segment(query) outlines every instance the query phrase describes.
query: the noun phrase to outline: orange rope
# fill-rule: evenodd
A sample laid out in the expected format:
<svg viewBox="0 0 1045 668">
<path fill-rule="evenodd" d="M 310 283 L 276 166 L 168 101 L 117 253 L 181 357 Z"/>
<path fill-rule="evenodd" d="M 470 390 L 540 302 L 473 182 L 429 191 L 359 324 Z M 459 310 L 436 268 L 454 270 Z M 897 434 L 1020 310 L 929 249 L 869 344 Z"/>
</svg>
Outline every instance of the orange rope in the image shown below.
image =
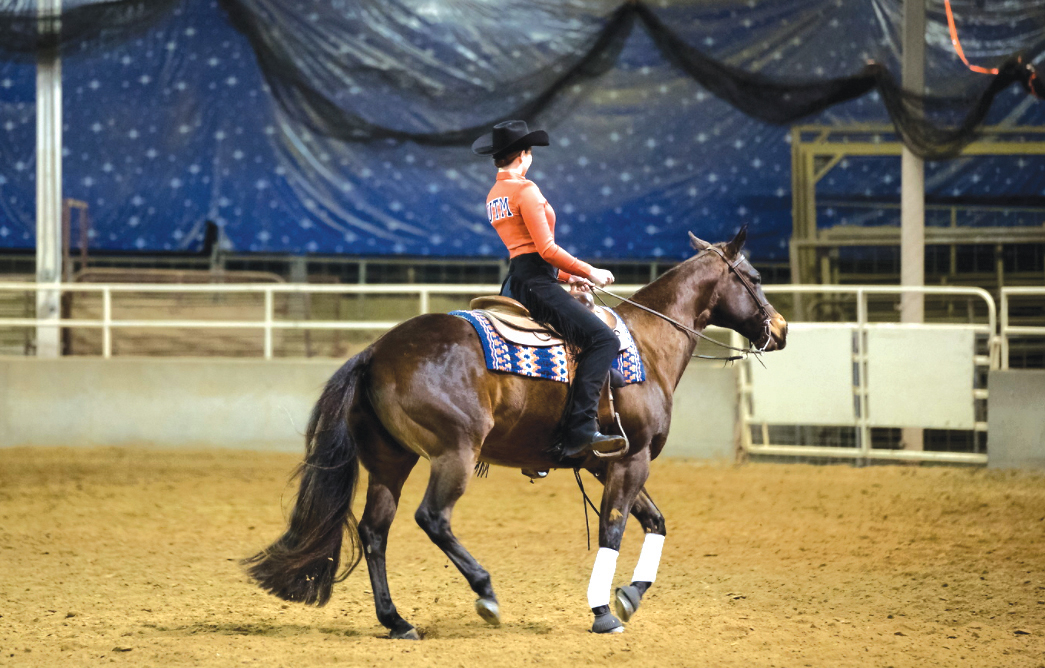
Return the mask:
<svg viewBox="0 0 1045 668">
<path fill-rule="evenodd" d="M 957 54 L 966 66 L 972 71 L 985 74 L 998 74 L 999 70 L 996 68 L 989 69 L 970 64 L 964 53 L 959 40 L 956 26 L 950 2 L 950 0 L 944 0 L 947 19 L 952 43 Z"/>
</svg>

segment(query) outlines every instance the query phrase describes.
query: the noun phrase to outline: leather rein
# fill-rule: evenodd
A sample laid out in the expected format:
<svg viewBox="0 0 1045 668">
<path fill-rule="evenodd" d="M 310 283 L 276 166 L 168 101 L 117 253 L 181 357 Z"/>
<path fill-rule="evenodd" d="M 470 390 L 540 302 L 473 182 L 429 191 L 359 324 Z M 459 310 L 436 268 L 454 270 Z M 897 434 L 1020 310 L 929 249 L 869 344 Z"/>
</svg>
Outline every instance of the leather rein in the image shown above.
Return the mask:
<svg viewBox="0 0 1045 668">
<path fill-rule="evenodd" d="M 736 275 L 758 305 L 759 314 L 763 316 L 766 333 L 766 342 L 761 349 L 741 348 L 722 343 L 662 313 L 600 287 L 592 285 L 592 287 L 616 299 L 629 304 L 658 317 L 668 322 L 674 326 L 688 333 L 726 349 L 742 353 L 742 355 L 723 357 L 693 354 L 695 358 L 731 361 L 743 359 L 750 354 L 760 355 L 768 345 L 771 339 L 769 304 L 765 298 L 759 295 L 752 282 L 737 269 L 739 265 L 745 258 L 739 254 L 733 262 L 729 261 L 721 250 L 714 246 L 709 246 L 705 251 L 713 251 L 726 263 L 730 271 Z"/>
</svg>

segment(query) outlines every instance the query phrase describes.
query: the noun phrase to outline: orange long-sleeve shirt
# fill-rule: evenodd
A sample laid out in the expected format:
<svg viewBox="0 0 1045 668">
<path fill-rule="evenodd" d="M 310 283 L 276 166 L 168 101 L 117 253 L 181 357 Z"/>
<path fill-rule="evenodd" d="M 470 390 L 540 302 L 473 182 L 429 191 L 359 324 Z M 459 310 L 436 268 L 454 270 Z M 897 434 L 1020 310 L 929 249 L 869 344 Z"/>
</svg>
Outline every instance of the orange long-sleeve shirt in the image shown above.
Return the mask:
<svg viewBox="0 0 1045 668">
<path fill-rule="evenodd" d="M 565 282 L 570 274 L 588 278 L 593 268 L 589 265 L 579 260 L 556 244 L 554 240 L 555 213 L 536 185 L 525 178 L 509 172 L 499 172 L 495 183 L 487 197 L 487 209 L 489 220 L 508 249 L 511 257 L 536 252 L 546 261 L 559 270 L 558 280 Z"/>
</svg>

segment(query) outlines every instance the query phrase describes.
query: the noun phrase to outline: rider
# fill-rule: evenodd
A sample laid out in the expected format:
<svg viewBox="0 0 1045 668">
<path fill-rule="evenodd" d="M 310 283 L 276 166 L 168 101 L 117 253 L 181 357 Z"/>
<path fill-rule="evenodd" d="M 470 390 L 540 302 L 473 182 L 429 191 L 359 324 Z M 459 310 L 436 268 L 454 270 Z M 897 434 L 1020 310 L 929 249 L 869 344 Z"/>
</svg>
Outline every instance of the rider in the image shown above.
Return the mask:
<svg viewBox="0 0 1045 668">
<path fill-rule="evenodd" d="M 524 177 L 532 162 L 532 146 L 548 146 L 548 134 L 542 130 L 529 131 L 525 121 L 511 120 L 494 125 L 492 132 L 477 139 L 472 146 L 473 153 L 492 157 L 498 170 L 496 181 L 487 198 L 487 216 L 510 253 L 510 268 L 500 294 L 516 299 L 528 308 L 534 319 L 554 327 L 566 341 L 579 349 L 576 368 L 560 430 L 560 455 L 567 458 L 583 455 L 588 451 L 611 452 L 625 447 L 624 437 L 602 434 L 597 429 L 597 405 L 601 388 L 618 350 L 618 340 L 610 328 L 561 288 L 560 282 L 590 288 L 591 284 L 601 287 L 614 283 L 611 271 L 593 267 L 577 259 L 554 242 L 555 213 L 536 185 Z"/>
</svg>

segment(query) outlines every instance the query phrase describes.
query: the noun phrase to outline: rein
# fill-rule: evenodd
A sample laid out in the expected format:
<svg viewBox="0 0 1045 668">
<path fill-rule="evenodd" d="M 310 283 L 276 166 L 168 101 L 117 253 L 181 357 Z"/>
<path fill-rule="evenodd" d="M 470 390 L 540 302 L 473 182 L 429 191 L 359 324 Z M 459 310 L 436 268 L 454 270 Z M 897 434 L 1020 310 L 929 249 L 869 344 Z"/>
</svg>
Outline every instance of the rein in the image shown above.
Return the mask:
<svg viewBox="0 0 1045 668">
<path fill-rule="evenodd" d="M 666 321 L 678 328 L 688 333 L 727 349 L 743 353 L 742 355 L 722 357 L 694 354 L 693 357 L 705 359 L 732 361 L 743 359 L 753 351 L 724 344 L 657 311 L 622 296 L 600 287 L 592 285 L 592 287 L 609 296 L 634 306 Z"/>
<path fill-rule="evenodd" d="M 742 353 L 738 356 L 720 357 L 694 354 L 693 357 L 704 359 L 732 361 L 743 359 L 750 354 L 755 354 L 757 358 L 764 351 L 760 349 L 741 348 L 722 343 L 662 313 L 600 287 L 593 285 L 592 287 L 607 295 L 636 307 L 668 322 L 674 326 L 688 333 L 726 349 Z M 736 274 L 758 305 L 759 311 L 763 316 L 767 332 L 766 347 L 771 339 L 769 329 L 770 317 L 766 300 L 760 297 L 752 284 L 737 268 L 743 257 L 738 255 L 736 262 L 730 262 L 719 248 L 710 245 L 706 250 L 715 252 L 725 261 L 730 270 Z"/>
</svg>

